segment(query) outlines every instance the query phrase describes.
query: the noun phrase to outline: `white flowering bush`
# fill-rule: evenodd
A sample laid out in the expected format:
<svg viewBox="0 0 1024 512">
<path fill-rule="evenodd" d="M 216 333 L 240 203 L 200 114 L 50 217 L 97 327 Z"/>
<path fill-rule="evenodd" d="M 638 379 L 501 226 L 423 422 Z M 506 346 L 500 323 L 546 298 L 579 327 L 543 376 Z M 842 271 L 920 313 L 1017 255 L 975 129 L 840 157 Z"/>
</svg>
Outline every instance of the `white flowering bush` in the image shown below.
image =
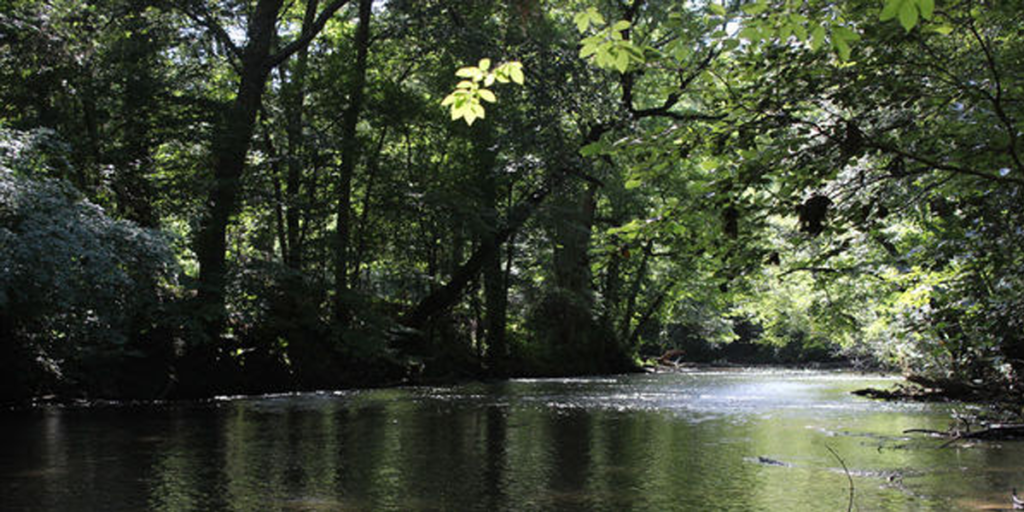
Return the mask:
<svg viewBox="0 0 1024 512">
<path fill-rule="evenodd" d="M 41 391 L 39 386 L 47 382 L 113 393 L 118 374 L 130 360 L 147 358 L 168 349 L 145 345 L 154 339 L 167 315 L 167 299 L 177 277 L 177 268 L 165 235 L 157 231 L 140 228 L 131 222 L 112 219 L 100 207 L 83 198 L 60 176 L 63 159 L 50 131 L 19 132 L 0 129 L 0 340 L 0 373 L 6 394 L 21 394 Z M 102 376 L 103 382 L 81 380 L 85 374 Z"/>
</svg>

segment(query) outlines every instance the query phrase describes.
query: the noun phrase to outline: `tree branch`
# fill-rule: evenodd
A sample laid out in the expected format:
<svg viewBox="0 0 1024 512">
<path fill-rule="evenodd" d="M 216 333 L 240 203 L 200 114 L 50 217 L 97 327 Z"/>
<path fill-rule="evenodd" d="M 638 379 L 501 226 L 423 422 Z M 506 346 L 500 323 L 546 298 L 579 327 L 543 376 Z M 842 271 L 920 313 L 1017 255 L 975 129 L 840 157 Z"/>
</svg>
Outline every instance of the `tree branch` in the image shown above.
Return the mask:
<svg viewBox="0 0 1024 512">
<path fill-rule="evenodd" d="M 887 144 L 883 143 L 866 140 L 864 146 L 901 156 L 935 169 L 960 174 L 972 176 L 1002 184 L 1011 183 L 1024 187 L 1024 179 L 1010 176 L 999 176 L 972 169 L 944 163 L 932 159 L 908 152 Z"/>
<path fill-rule="evenodd" d="M 683 113 L 671 111 L 681 98 L 682 93 L 700 74 L 703 70 L 707 68 L 718 53 L 710 50 L 705 57 L 688 76 L 681 79 L 678 89 L 667 96 L 665 100 L 661 106 L 638 110 L 633 108 L 631 98 L 627 106 L 634 119 L 639 119 L 649 117 L 666 117 L 682 121 L 688 121 L 701 120 L 710 121 L 723 119 L 725 116 L 721 114 Z"/>
<path fill-rule="evenodd" d="M 335 0 L 324 8 L 311 26 L 307 27 L 304 23 L 302 33 L 299 38 L 280 49 L 278 52 L 268 57 L 265 65 L 272 69 L 285 61 L 292 55 L 308 45 L 320 32 L 331 17 L 339 10 L 347 4 L 349 0 Z"/>
<path fill-rule="evenodd" d="M 978 32 L 973 21 L 969 25 L 970 30 L 981 47 L 985 55 L 987 64 L 994 81 L 996 90 L 995 95 L 984 91 L 991 102 L 997 116 L 1007 132 L 1008 138 L 1008 152 L 1015 165 L 1016 169 L 1019 173 L 1024 173 L 1024 166 L 1017 151 L 1017 130 L 1014 123 L 1005 112 L 1002 101 L 1003 97 L 1003 90 L 1000 74 L 991 50 L 985 40 Z"/>
<path fill-rule="evenodd" d="M 206 12 L 201 15 L 192 11 L 187 5 L 179 8 L 184 15 L 199 25 L 205 28 L 211 32 L 216 40 L 227 49 L 231 57 L 240 61 L 242 57 L 242 51 L 232 40 L 224 28 Z M 233 66 L 237 68 L 237 64 L 233 62 Z"/>
</svg>

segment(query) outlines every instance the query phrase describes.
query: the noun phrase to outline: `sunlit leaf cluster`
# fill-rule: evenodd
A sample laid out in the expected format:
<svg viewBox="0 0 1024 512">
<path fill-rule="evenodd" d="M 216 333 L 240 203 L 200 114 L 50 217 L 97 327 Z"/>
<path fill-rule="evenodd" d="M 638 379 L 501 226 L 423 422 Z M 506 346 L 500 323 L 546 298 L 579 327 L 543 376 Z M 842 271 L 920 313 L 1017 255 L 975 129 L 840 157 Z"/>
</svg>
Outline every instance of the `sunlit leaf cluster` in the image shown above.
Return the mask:
<svg viewBox="0 0 1024 512">
<path fill-rule="evenodd" d="M 464 78 L 456 86 L 455 90 L 442 101 L 441 106 L 449 107 L 452 121 L 462 119 L 470 126 L 478 119 L 483 119 L 486 112 L 482 102 L 493 103 L 497 101 L 497 97 L 490 88 L 495 83 L 514 83 L 520 85 L 524 84 L 523 65 L 517 61 L 511 61 L 499 65 L 491 70 L 491 60 L 486 58 L 480 60 L 477 66 L 470 66 L 461 68 L 455 72 L 457 77 Z"/>
</svg>

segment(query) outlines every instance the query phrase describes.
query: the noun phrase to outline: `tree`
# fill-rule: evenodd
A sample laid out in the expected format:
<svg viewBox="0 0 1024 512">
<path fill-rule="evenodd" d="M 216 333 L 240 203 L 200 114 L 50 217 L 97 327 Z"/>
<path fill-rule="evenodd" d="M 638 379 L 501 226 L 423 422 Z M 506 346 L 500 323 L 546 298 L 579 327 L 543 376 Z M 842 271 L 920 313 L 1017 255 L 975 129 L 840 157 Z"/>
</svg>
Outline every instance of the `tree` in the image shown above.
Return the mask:
<svg viewBox="0 0 1024 512">
<path fill-rule="evenodd" d="M 303 32 L 293 41 L 272 53 L 272 46 L 276 33 L 277 18 L 283 5 L 283 0 L 260 0 L 247 22 L 246 31 L 247 42 L 243 49 L 236 47 L 224 29 L 211 19 L 209 28 L 237 61 L 239 76 L 234 100 L 219 122 L 211 144 L 213 175 L 212 189 L 208 198 L 209 210 L 195 239 L 195 251 L 200 269 L 198 302 L 200 313 L 207 321 L 206 335 L 218 337 L 224 322 L 224 293 L 226 266 L 226 233 L 230 218 L 237 208 L 239 184 L 245 170 L 246 160 L 268 76 L 272 70 L 311 42 L 332 16 L 346 4 L 348 0 L 335 0 L 323 8 L 311 26 L 303 26 Z"/>
</svg>

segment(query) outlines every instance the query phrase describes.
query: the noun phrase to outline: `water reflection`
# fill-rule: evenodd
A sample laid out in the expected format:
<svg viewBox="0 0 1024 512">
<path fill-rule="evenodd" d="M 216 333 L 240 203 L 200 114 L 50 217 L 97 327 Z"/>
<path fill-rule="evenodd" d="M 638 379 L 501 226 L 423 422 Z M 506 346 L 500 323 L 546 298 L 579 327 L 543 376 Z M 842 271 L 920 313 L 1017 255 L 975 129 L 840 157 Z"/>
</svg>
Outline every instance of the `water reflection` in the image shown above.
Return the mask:
<svg viewBox="0 0 1024 512">
<path fill-rule="evenodd" d="M 4 417 L 0 425 L 0 508 L 7 510 L 553 510 L 845 510 L 848 493 L 846 475 L 824 446 L 835 448 L 854 475 L 859 510 L 948 510 L 1006 506 L 1010 486 L 1024 487 L 1024 448 L 1020 443 L 988 444 L 968 449 L 938 449 L 939 442 L 898 434 L 905 428 L 945 428 L 947 411 L 943 407 L 914 404 L 881 404 L 849 396 L 848 391 L 872 383 L 864 377 L 810 372 L 719 372 L 592 379 L 528 380 L 493 384 L 227 399 L 207 403 L 43 409 Z"/>
</svg>

